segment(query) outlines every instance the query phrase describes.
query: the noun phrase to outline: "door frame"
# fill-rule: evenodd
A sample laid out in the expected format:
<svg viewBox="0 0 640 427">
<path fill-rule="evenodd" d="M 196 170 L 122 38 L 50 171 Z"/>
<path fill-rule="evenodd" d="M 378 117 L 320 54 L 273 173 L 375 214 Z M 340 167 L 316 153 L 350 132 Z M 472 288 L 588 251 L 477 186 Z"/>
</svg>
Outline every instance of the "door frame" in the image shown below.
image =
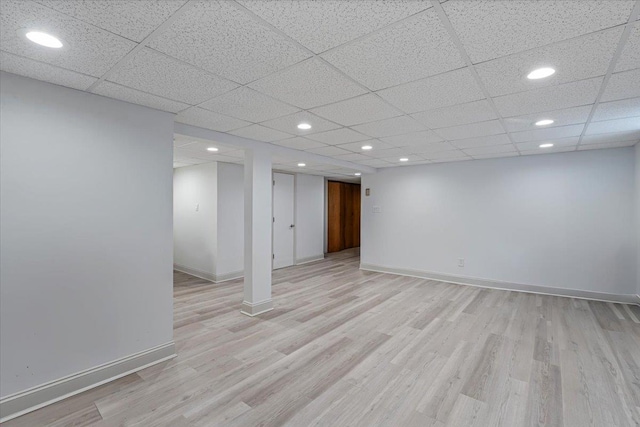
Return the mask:
<svg viewBox="0 0 640 427">
<path fill-rule="evenodd" d="M 274 235 L 275 237 L 274 228 L 274 223 L 275 205 L 274 201 L 275 197 L 275 192 L 273 187 L 275 186 L 275 175 L 276 173 L 280 174 L 291 175 L 293 176 L 293 218 L 294 222 L 293 235 L 293 266 L 297 265 L 297 246 L 297 207 L 296 203 L 297 181 L 297 174 L 292 172 L 275 170 L 272 170 L 272 240 L 272 271 L 274 271 Z"/>
</svg>

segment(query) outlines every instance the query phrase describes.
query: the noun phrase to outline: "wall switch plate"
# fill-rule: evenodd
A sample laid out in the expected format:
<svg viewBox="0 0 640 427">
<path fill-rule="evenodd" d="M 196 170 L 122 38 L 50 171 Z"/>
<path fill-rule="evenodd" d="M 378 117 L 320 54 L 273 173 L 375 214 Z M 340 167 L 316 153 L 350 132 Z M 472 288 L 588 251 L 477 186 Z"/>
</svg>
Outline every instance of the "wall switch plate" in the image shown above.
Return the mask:
<svg viewBox="0 0 640 427">
<path fill-rule="evenodd" d="M 373 213 L 381 213 L 382 211 L 382 210 L 380 206 L 373 206 Z"/>
<path fill-rule="evenodd" d="M 458 266 L 460 267 L 464 267 L 464 262 L 466 261 L 462 258 L 458 259 Z"/>
<path fill-rule="evenodd" d="M 370 188 L 366 188 L 365 192 L 365 196 L 370 196 Z"/>
</svg>

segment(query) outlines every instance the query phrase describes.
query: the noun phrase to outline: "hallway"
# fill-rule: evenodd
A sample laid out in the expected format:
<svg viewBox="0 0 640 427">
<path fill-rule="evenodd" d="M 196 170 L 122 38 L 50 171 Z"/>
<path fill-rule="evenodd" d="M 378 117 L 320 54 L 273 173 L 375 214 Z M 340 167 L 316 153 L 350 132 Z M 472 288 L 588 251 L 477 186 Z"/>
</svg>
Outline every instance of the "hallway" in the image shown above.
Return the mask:
<svg viewBox="0 0 640 427">
<path fill-rule="evenodd" d="M 607 425 L 627 426 L 640 422 L 640 387 L 635 379 L 640 378 L 640 307 L 471 287 L 359 270 L 359 257 L 355 251 L 344 251 L 317 262 L 274 271 L 273 280 L 274 310 L 251 319 L 240 314 L 242 279 L 216 284 L 178 272 L 174 273 L 174 326 L 178 357 L 8 422 L 4 426 L 68 425 L 221 426 L 381 426 L 538 425 L 559 426 Z"/>
</svg>

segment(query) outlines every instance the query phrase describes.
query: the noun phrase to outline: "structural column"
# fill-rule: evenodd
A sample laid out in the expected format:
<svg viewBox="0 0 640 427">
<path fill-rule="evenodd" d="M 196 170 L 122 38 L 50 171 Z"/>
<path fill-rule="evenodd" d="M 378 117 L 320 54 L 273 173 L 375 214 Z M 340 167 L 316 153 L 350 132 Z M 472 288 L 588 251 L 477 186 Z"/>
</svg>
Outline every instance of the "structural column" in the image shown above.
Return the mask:
<svg viewBox="0 0 640 427">
<path fill-rule="evenodd" d="M 270 152 L 264 149 L 253 148 L 245 150 L 244 174 L 244 276 L 244 299 L 241 313 L 252 316 L 274 309 L 271 296 L 272 254 L 272 169 L 271 156 Z"/>
</svg>

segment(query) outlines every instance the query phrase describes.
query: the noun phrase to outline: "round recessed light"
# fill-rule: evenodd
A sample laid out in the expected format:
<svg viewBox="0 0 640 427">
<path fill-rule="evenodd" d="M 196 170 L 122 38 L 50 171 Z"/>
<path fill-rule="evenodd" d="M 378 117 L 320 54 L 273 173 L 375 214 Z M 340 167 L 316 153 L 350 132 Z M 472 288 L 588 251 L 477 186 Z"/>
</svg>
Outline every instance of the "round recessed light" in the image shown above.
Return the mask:
<svg viewBox="0 0 640 427">
<path fill-rule="evenodd" d="M 208 146 L 207 151 L 216 152 L 219 150 L 218 148 L 214 147 L 209 147 Z"/>
<path fill-rule="evenodd" d="M 373 147 L 370 145 L 365 145 L 360 148 L 363 150 L 371 150 Z"/>
<path fill-rule="evenodd" d="M 298 167 L 304 167 L 307 165 L 304 163 L 298 163 Z"/>
<path fill-rule="evenodd" d="M 554 146 L 554 144 L 552 143 L 543 143 L 545 144 L 540 144 L 539 147 L 542 148 L 549 148 Z"/>
<path fill-rule="evenodd" d="M 401 162 L 405 162 L 409 161 L 409 159 L 405 157 L 401 158 L 398 160 Z"/>
<path fill-rule="evenodd" d="M 310 124 L 306 123 L 301 123 L 297 125 L 297 128 L 301 130 L 307 130 L 311 129 L 312 126 Z"/>
<path fill-rule="evenodd" d="M 537 126 L 544 126 L 549 125 L 554 123 L 554 120 L 548 119 L 545 119 L 535 122 L 536 127 Z"/>
<path fill-rule="evenodd" d="M 26 38 L 35 43 L 45 47 L 54 48 L 59 48 L 63 47 L 63 43 L 57 38 L 49 34 L 43 32 L 35 31 L 29 31 L 24 34 Z"/>
<path fill-rule="evenodd" d="M 527 78 L 532 80 L 545 78 L 550 76 L 554 74 L 555 73 L 555 69 L 547 67 L 543 67 L 545 68 L 541 68 L 531 71 L 527 76 Z"/>
<path fill-rule="evenodd" d="M 359 172 L 357 172 L 353 174 L 356 176 L 361 176 L 361 173 Z"/>
</svg>

